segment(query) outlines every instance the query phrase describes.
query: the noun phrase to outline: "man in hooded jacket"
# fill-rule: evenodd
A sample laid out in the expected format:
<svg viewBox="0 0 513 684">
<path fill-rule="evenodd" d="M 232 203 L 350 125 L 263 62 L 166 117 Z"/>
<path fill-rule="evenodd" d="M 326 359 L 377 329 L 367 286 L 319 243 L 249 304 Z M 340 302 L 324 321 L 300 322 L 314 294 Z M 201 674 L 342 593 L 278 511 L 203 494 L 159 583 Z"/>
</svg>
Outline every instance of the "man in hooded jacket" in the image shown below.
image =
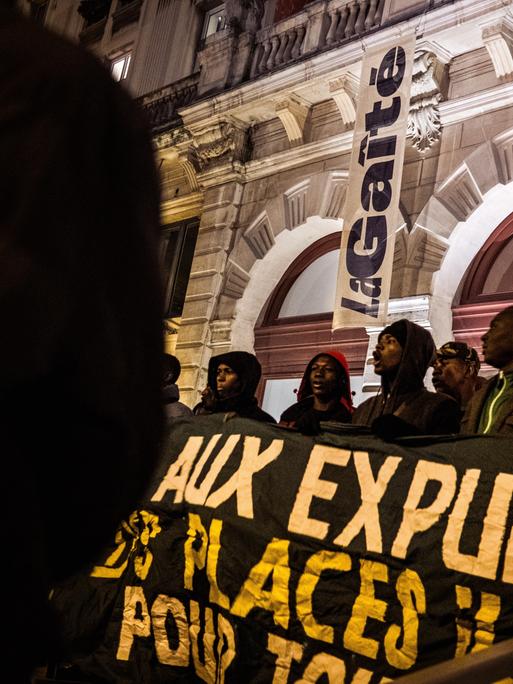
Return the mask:
<svg viewBox="0 0 513 684">
<path fill-rule="evenodd" d="M 368 426 L 377 434 L 385 438 L 404 435 L 425 434 L 446 434 L 458 432 L 460 416 L 459 406 L 453 398 L 441 393 L 430 392 L 424 387 L 423 379 L 434 357 L 435 345 L 430 333 L 420 326 L 406 319 L 401 319 L 388 326 L 380 333 L 373 357 L 374 368 L 376 373 L 381 376 L 381 388 L 377 395 L 367 400 L 357 407 L 352 418 L 353 423 Z"/>
<path fill-rule="evenodd" d="M 305 434 L 314 434 L 320 431 L 320 421 L 325 421 L 343 423 L 350 423 L 353 409 L 350 387 L 349 368 L 345 357 L 342 353 L 335 350 L 326 350 L 313 357 L 306 367 L 297 395 L 298 401 L 286 409 L 281 415 L 279 425 L 288 428 L 294 428 Z"/>
<path fill-rule="evenodd" d="M 253 354 L 242 351 L 232 351 L 210 358 L 208 370 L 208 384 L 202 395 L 202 400 L 194 409 L 194 414 L 234 413 L 242 417 L 264 422 L 276 423 L 275 419 L 269 414 L 259 408 L 255 394 L 261 375 L 261 365 Z"/>
</svg>

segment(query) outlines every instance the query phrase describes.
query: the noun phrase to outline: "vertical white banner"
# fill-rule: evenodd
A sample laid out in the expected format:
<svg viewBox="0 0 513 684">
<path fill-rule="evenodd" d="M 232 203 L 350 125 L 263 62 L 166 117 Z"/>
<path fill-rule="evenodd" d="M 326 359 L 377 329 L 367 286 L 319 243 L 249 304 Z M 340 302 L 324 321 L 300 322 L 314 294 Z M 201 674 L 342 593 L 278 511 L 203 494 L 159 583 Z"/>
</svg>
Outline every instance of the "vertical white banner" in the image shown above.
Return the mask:
<svg viewBox="0 0 513 684">
<path fill-rule="evenodd" d="M 333 325 L 333 329 L 384 323 L 386 318 L 393 264 L 395 233 L 397 224 L 415 43 L 415 34 L 397 39 L 383 48 L 366 53 L 363 60 L 349 177 L 349 186 L 343 215 L 344 219 Z"/>
</svg>

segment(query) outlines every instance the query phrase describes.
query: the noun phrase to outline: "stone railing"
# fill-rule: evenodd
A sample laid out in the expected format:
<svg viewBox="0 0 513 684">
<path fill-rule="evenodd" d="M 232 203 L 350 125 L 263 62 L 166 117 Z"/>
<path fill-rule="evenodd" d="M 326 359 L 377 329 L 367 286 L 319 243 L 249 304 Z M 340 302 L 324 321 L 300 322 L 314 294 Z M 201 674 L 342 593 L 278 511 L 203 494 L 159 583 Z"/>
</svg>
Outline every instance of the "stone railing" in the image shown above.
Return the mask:
<svg viewBox="0 0 513 684">
<path fill-rule="evenodd" d="M 138 99 L 138 103 L 142 108 L 152 129 L 157 130 L 164 127 L 168 127 L 172 126 L 173 122 L 179 122 L 179 115 L 176 113 L 179 108 L 191 103 L 196 98 L 199 78 L 199 71 L 193 74 L 162 88 L 152 92 Z"/>
<path fill-rule="evenodd" d="M 336 44 L 344 40 L 358 36 L 380 25 L 381 23 L 385 0 L 354 0 L 342 2 L 339 0 L 333 0 L 328 5 L 329 26 L 325 38 L 325 45 L 331 45 Z"/>
<path fill-rule="evenodd" d="M 251 79 L 293 62 L 305 54 L 311 54 L 363 34 L 381 25 L 385 0 L 332 0 L 326 5 L 322 6 L 322 12 L 315 11 L 315 4 L 311 3 L 309 7 L 278 23 L 259 31 L 256 40 L 255 53 L 250 74 Z"/>
</svg>

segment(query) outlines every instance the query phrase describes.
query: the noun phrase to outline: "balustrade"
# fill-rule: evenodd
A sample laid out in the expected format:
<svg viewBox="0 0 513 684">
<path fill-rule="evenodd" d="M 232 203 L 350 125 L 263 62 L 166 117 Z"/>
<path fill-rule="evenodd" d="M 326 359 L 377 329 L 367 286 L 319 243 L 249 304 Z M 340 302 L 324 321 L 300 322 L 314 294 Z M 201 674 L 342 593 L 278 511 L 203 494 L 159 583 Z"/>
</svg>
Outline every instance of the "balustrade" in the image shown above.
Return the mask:
<svg viewBox="0 0 513 684">
<path fill-rule="evenodd" d="M 351 0 L 348 2 L 341 3 L 340 0 L 336 0 L 328 5 L 329 25 L 326 35 L 325 44 L 330 46 L 342 41 L 361 35 L 375 27 L 379 26 L 381 22 L 385 0 Z"/>
<path fill-rule="evenodd" d="M 177 112 L 178 109 L 192 102 L 196 98 L 198 85 L 199 73 L 196 73 L 150 94 L 146 95 L 138 100 L 143 109 L 152 129 L 158 129 L 170 124 L 174 121 L 179 119 Z"/>
<path fill-rule="evenodd" d="M 258 32 L 253 63 L 250 77 L 253 78 L 295 61 L 304 54 L 312 15 L 304 10 L 268 28 L 262 29 Z M 327 7 L 327 30 L 322 34 L 318 45 L 310 45 L 308 52 L 311 53 L 363 34 L 381 24 L 385 0 L 332 0 Z"/>
</svg>

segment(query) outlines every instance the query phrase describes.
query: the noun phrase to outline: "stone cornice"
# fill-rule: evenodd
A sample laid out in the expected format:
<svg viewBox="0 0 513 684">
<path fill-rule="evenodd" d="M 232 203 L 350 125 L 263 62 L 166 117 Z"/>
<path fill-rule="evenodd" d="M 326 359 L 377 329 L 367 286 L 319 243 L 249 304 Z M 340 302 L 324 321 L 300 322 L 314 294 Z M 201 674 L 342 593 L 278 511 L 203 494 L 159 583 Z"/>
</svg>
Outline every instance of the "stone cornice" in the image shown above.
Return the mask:
<svg viewBox="0 0 513 684">
<path fill-rule="evenodd" d="M 372 49 L 386 44 L 394 38 L 412 32 L 423 31 L 418 40 L 436 40 L 437 33 L 477 21 L 485 15 L 498 20 L 505 15 L 507 8 L 502 0 L 458 0 L 454 3 L 434 9 L 423 16 L 415 16 L 394 25 L 384 26 L 378 31 L 341 47 L 320 52 L 291 66 L 253 80 L 224 93 L 220 93 L 178 110 L 187 126 L 221 117 L 227 113 L 247 123 L 269 120 L 275 116 L 271 99 L 280 93 L 289 94 L 293 92 L 313 104 L 330 98 L 327 79 L 332 80 L 348 73 L 359 76 L 362 49 Z M 450 50 L 442 48 L 444 61 L 451 55 Z"/>
<path fill-rule="evenodd" d="M 441 102 L 439 106 L 442 124 L 446 126 L 467 119 L 492 111 L 509 106 L 513 106 L 513 83 L 504 83 L 492 88 L 481 92 L 445 102 Z"/>
<path fill-rule="evenodd" d="M 203 194 L 200 192 L 195 192 L 180 198 L 163 202 L 161 205 L 161 223 L 164 225 L 195 217 L 200 215 L 203 207 Z"/>
<path fill-rule="evenodd" d="M 299 166 L 336 156 L 351 151 L 353 139 L 353 130 L 316 142 L 307 144 L 271 155 L 262 159 L 247 162 L 245 166 L 245 181 L 254 180 Z"/>
</svg>

